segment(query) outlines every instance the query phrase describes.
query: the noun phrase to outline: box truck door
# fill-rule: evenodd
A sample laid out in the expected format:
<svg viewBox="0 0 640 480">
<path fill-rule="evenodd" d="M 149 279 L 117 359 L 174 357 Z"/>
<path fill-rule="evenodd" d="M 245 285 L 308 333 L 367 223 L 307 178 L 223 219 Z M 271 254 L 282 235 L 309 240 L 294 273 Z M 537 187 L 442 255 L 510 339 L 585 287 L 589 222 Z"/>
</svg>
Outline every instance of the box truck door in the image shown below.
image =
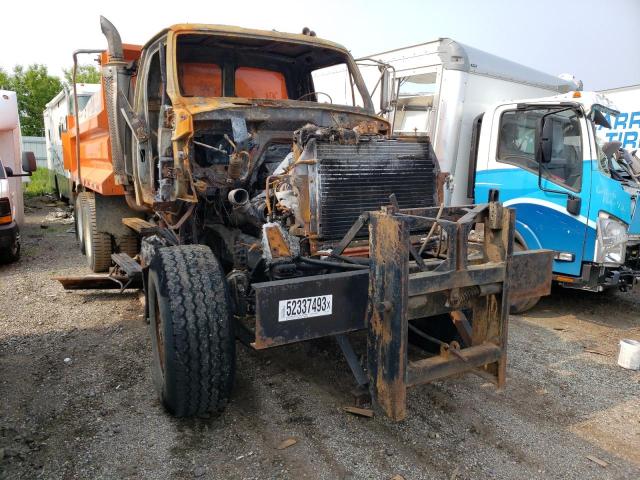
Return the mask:
<svg viewBox="0 0 640 480">
<path fill-rule="evenodd" d="M 579 111 L 571 109 L 555 112 L 558 107 L 535 107 L 519 108 L 515 105 L 504 105 L 495 110 L 492 121 L 486 170 L 479 163 L 476 180 L 476 200 L 487 198 L 489 188 L 499 189 L 500 201 L 516 210 L 517 238 L 527 248 L 547 248 L 557 252 L 553 272 L 577 276 L 581 274 L 581 266 L 588 227 L 595 231 L 595 222 L 588 220 L 591 176 L 588 145 L 585 141 L 586 124 Z M 539 139 L 543 140 L 546 155 L 540 165 L 536 157 L 536 145 Z M 543 132 L 536 132 L 544 118 Z"/>
</svg>

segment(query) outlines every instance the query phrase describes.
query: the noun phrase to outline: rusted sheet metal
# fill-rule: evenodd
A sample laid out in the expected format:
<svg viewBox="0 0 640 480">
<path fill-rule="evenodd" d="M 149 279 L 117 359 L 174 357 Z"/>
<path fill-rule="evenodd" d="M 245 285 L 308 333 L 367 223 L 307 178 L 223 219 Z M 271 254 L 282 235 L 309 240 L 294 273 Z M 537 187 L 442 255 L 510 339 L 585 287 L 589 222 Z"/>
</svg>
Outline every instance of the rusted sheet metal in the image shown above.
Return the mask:
<svg viewBox="0 0 640 480">
<path fill-rule="evenodd" d="M 284 238 L 279 227 L 274 225 L 275 226 L 265 226 L 264 229 L 266 233 L 266 237 L 272 258 L 290 258 L 292 255 L 288 244 Z"/>
<path fill-rule="evenodd" d="M 158 232 L 159 227 L 141 218 L 135 217 L 126 217 L 121 220 L 123 224 L 136 232 L 142 236 L 152 235 Z"/>
<path fill-rule="evenodd" d="M 370 217 L 370 237 L 372 257 L 369 280 L 368 331 L 367 340 L 367 362 L 370 386 L 373 397 L 389 417 L 397 421 L 404 419 L 406 415 L 406 387 L 405 383 L 407 362 L 408 334 L 408 288 L 409 272 L 408 265 L 410 236 L 408 225 L 400 218 L 383 212 L 373 212 Z"/>
<path fill-rule="evenodd" d="M 534 297 L 546 296 L 550 294 L 552 279 L 552 265 L 554 252 L 550 250 L 537 250 L 535 251 L 529 251 L 515 252 L 512 257 L 509 272 L 510 291 L 509 293 L 511 301 Z"/>
<path fill-rule="evenodd" d="M 365 328 L 365 314 L 367 302 L 368 269 L 307 277 L 273 281 L 253 284 L 256 294 L 255 338 L 254 348 L 260 349 L 348 332 Z M 321 296 L 322 295 L 331 295 L 331 314 L 290 320 L 284 320 L 281 314 L 282 302 L 298 299 Z"/>
</svg>

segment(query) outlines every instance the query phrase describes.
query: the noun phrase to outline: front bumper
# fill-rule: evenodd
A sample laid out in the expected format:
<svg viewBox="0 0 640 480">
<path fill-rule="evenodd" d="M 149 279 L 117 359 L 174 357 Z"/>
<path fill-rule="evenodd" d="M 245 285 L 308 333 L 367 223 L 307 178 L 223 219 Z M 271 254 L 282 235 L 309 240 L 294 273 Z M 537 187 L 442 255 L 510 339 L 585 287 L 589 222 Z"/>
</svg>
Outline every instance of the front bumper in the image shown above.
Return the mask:
<svg viewBox="0 0 640 480">
<path fill-rule="evenodd" d="M 16 241 L 19 241 L 19 228 L 15 222 L 13 222 L 4 225 L 0 225 L 0 250 L 12 248 Z"/>
<path fill-rule="evenodd" d="M 569 277 L 565 275 L 558 275 L 554 274 L 553 279 L 560 285 L 566 288 L 572 288 L 596 292 L 600 292 L 612 288 L 618 288 L 623 291 L 631 290 L 640 278 L 640 270 L 628 265 L 623 265 L 616 267 L 608 267 L 603 265 L 592 263 L 583 263 L 582 268 L 582 275 L 579 277 Z"/>
</svg>

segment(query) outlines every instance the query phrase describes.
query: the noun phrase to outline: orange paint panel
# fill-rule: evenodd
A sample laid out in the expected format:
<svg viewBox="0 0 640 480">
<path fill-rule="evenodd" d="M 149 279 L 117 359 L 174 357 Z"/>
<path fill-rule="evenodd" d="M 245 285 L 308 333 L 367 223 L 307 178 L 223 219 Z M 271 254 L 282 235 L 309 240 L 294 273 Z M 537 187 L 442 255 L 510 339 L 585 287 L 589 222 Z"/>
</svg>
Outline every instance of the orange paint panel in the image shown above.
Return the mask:
<svg viewBox="0 0 640 480">
<path fill-rule="evenodd" d="M 248 98 L 273 99 L 287 99 L 288 97 L 284 75 L 280 72 L 250 67 L 241 67 L 236 69 L 235 74 L 235 93 L 237 97 Z"/>
<path fill-rule="evenodd" d="M 112 168 L 110 163 L 105 163 L 102 165 L 95 163 L 90 166 L 86 166 L 83 164 L 81 172 L 82 176 L 82 184 L 87 187 L 99 193 L 106 195 L 123 195 L 124 193 L 122 186 L 115 184 Z"/>
<path fill-rule="evenodd" d="M 217 97 L 222 96 L 222 72 L 220 67 L 216 64 L 200 63 L 181 63 L 178 68 L 179 72 L 179 81 L 183 95 L 190 96 Z"/>
<path fill-rule="evenodd" d="M 70 171 L 75 170 L 76 167 L 75 156 L 74 142 L 69 132 L 61 132 L 61 141 L 62 145 L 63 161 L 64 169 Z"/>
</svg>

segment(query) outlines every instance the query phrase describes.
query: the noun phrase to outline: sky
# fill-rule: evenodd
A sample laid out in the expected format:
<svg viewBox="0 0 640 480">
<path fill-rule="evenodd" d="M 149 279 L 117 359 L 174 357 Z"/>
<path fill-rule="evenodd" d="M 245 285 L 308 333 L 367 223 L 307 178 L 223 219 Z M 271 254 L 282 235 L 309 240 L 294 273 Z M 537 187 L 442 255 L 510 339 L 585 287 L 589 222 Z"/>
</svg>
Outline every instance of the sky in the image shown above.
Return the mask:
<svg viewBox="0 0 640 480">
<path fill-rule="evenodd" d="M 584 90 L 597 90 L 640 84 L 640 51 L 638 40 L 640 25 L 640 0 L 485 0 L 396 1 L 332 0 L 313 1 L 244 0 L 226 1 L 178 0 L 173 2 L 137 0 L 100 2 L 69 0 L 62 2 L 24 0 L 5 3 L 0 19 L 0 68 L 11 70 L 15 64 L 45 63 L 52 74 L 62 75 L 62 69 L 71 67 L 73 50 L 81 48 L 103 48 L 107 45 L 99 26 L 99 15 L 104 15 L 117 27 L 125 43 L 143 43 L 164 27 L 177 23 L 212 23 L 299 33 L 306 25 L 317 32 L 318 36 L 343 44 L 357 57 L 425 42 L 440 37 L 449 37 L 455 40 L 551 74 L 570 73 L 584 82 Z"/>
</svg>

